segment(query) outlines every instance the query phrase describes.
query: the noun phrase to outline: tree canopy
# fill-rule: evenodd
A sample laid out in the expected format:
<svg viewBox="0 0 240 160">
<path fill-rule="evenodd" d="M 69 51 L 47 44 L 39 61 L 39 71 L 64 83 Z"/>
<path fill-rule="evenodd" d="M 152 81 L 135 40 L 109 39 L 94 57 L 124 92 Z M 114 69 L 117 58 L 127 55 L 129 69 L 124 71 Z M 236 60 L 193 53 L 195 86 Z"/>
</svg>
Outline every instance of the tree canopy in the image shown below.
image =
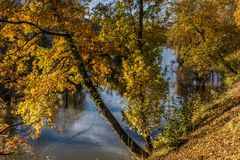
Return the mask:
<svg viewBox="0 0 240 160">
<path fill-rule="evenodd" d="M 173 16 L 175 17 L 174 26 L 170 30 L 168 36 L 170 42 L 176 51 L 180 59 L 185 64 L 192 67 L 200 75 L 206 75 L 213 70 L 216 71 L 236 74 L 238 69 L 233 66 L 227 61 L 226 57 L 231 55 L 235 51 L 239 49 L 239 30 L 237 30 L 237 26 L 234 17 L 235 5 L 235 1 L 231 0 L 225 1 L 205 1 L 203 0 L 197 1 L 184 0 L 174 3 L 172 7 Z"/>
<path fill-rule="evenodd" d="M 73 92 L 77 92 L 82 85 L 88 92 L 103 115 L 110 123 L 121 139 L 136 155 L 146 157 L 148 154 L 131 139 L 125 132 L 103 102 L 98 91 L 98 87 L 107 87 L 109 79 L 117 69 L 118 74 L 115 77 L 125 85 L 124 97 L 129 100 L 130 107 L 126 112 L 129 124 L 147 139 L 150 145 L 150 137 L 151 129 L 159 123 L 162 110 L 160 101 L 165 98 L 166 87 L 156 59 L 157 48 L 161 43 L 157 42 L 158 37 L 164 37 L 162 33 L 163 27 L 159 24 L 153 22 L 154 18 L 150 19 L 148 14 L 152 15 L 151 4 L 158 3 L 153 1 L 144 3 L 143 1 L 135 2 L 127 2 L 122 5 L 121 1 L 117 1 L 113 6 L 116 11 L 116 15 L 111 15 L 111 19 L 108 19 L 110 10 L 104 6 L 98 5 L 93 15 L 88 12 L 88 1 L 80 1 L 82 2 L 68 0 L 64 1 L 33 0 L 19 1 L 9 1 L 0 1 L 1 11 L 0 17 L 1 27 L 1 62 L 0 66 L 1 76 L 1 82 L 7 89 L 12 91 L 12 96 L 17 98 L 17 102 L 13 107 L 13 113 L 20 116 L 24 124 L 33 127 L 32 138 L 38 138 L 41 132 L 41 128 L 46 125 L 51 127 L 53 118 L 59 106 L 58 101 L 59 97 L 67 90 Z M 114 68 L 113 59 L 116 55 L 121 55 L 125 56 L 123 64 Z M 144 122 L 143 125 L 130 118 L 134 115 L 139 122 Z M 132 98 L 135 96 L 141 96 L 141 102 L 137 99 Z M 131 13 L 131 10 L 138 10 L 138 12 Z M 145 110 L 138 108 L 143 105 Z M 150 61 L 156 62 L 151 65 Z M 144 6 L 148 6 L 146 11 Z M 156 38 L 152 39 L 153 34 Z"/>
</svg>

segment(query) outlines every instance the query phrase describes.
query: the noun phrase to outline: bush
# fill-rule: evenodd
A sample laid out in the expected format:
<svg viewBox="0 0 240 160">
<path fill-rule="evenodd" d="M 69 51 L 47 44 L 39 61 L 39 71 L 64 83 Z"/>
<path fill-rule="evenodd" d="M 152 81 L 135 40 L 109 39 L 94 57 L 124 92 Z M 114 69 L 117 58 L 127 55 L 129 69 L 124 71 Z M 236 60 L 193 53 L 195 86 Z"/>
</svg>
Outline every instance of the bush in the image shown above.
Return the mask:
<svg viewBox="0 0 240 160">
<path fill-rule="evenodd" d="M 186 141 L 189 134 L 193 127 L 192 120 L 193 113 L 194 109 L 193 104 L 194 103 L 192 99 L 189 100 L 188 100 L 183 104 L 182 104 L 180 108 L 174 108 L 170 114 L 169 112 L 166 116 L 166 118 L 168 122 L 161 133 L 157 136 L 156 140 L 154 143 L 154 147 L 157 148 L 161 148 L 162 146 L 173 147 L 178 147 Z"/>
</svg>

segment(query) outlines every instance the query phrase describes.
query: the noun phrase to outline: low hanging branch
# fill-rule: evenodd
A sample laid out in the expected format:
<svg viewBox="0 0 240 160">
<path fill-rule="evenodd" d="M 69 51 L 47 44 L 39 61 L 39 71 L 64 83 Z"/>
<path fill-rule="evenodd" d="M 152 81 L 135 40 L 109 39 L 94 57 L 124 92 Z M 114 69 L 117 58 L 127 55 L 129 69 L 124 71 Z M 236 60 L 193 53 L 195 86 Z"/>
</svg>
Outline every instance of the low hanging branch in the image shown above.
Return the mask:
<svg viewBox="0 0 240 160">
<path fill-rule="evenodd" d="M 24 24 L 29 25 L 36 28 L 37 29 L 44 34 L 55 36 L 67 36 L 70 34 L 66 33 L 54 32 L 49 31 L 46 29 L 44 29 L 39 26 L 38 25 L 31 22 L 25 21 L 11 21 L 3 19 L 0 19 L 0 22 L 4 23 L 13 24 L 19 25 Z"/>
</svg>

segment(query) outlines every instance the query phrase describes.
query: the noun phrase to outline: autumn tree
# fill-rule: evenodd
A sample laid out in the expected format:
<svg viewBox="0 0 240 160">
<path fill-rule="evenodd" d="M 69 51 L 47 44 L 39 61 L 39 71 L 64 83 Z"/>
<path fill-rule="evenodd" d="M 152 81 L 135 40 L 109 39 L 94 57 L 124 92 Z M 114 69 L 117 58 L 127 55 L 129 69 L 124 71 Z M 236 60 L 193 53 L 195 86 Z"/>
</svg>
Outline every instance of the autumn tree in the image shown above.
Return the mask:
<svg viewBox="0 0 240 160">
<path fill-rule="evenodd" d="M 181 61 L 187 66 L 192 67 L 197 74 L 202 77 L 207 76 L 210 72 L 215 71 L 226 73 L 238 74 L 238 69 L 229 62 L 227 58 L 229 56 L 235 51 L 239 49 L 240 32 L 236 28 L 236 24 L 234 20 L 233 14 L 235 9 L 235 2 L 232 0 L 212 0 L 214 1 L 206 0 L 197 0 L 193 1 L 189 0 L 183 0 L 172 3 L 172 17 L 174 24 L 170 30 L 168 35 L 170 43 L 176 51 Z"/>
<path fill-rule="evenodd" d="M 19 96 L 18 103 L 13 110 L 14 114 L 20 115 L 24 124 L 32 126 L 34 130 L 31 134 L 32 138 L 37 138 L 41 132 L 41 128 L 45 125 L 52 126 L 52 119 L 58 107 L 57 101 L 57 97 L 67 90 L 75 92 L 81 84 L 89 93 L 99 110 L 119 136 L 124 144 L 138 157 L 147 157 L 149 154 L 133 141 L 126 133 L 103 102 L 97 88 L 101 85 L 105 84 L 107 77 L 112 73 L 107 59 L 103 56 L 111 47 L 99 34 L 95 29 L 91 21 L 85 18 L 86 15 L 85 8 L 87 1 L 78 2 L 69 0 L 64 1 L 32 0 L 18 1 L 5 0 L 0 2 L 1 9 L 0 20 L 2 27 L 0 32 L 1 36 L 1 47 L 6 48 L 6 52 L 1 52 L 1 61 L 0 68 L 1 84 L 3 84 L 9 89 L 13 89 Z"/>
<path fill-rule="evenodd" d="M 145 140 L 147 144 L 148 152 L 153 150 L 151 135 L 152 130 L 159 127 L 164 107 L 164 102 L 166 95 L 167 88 L 161 71 L 160 62 L 161 64 L 160 47 L 165 43 L 165 34 L 164 36 L 165 29 L 160 20 L 159 14 L 161 11 L 161 7 L 162 1 L 146 1 L 140 0 L 136 1 L 128 0 L 119 0 L 114 3 L 105 4 L 101 3 L 94 8 L 93 20 L 99 25 L 100 30 L 99 34 L 105 42 L 110 44 L 116 48 L 112 51 L 122 56 L 121 65 L 116 67 L 114 76 L 117 80 L 121 87 L 121 93 L 128 103 L 123 105 L 125 111 L 123 115 L 125 119 L 130 126 L 131 129 L 137 131 Z"/>
</svg>

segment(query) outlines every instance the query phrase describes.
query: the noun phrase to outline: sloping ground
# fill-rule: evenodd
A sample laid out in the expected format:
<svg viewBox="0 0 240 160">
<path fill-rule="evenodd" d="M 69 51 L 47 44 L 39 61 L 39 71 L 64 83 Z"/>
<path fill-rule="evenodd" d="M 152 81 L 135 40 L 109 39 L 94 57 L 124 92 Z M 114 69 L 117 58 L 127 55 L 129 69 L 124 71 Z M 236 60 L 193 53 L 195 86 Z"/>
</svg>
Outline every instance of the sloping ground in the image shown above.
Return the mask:
<svg viewBox="0 0 240 160">
<path fill-rule="evenodd" d="M 156 157 L 150 159 L 179 160 L 203 160 L 207 159 L 212 160 L 240 160 L 240 83 L 234 86 L 233 89 L 229 90 L 226 94 L 222 99 L 218 99 L 218 102 L 214 104 L 209 106 L 196 118 L 199 122 L 195 131 L 189 136 L 188 141 L 177 150 L 171 152 L 164 156 L 160 154 L 156 153 Z M 158 152 L 161 153 L 161 151 Z"/>
<path fill-rule="evenodd" d="M 240 106 L 237 106 L 226 112 L 218 118 L 217 118 L 211 123 L 201 128 L 192 134 L 188 142 L 184 145 L 179 148 L 179 150 L 171 153 L 164 159 L 169 160 L 184 160 L 182 159 L 197 160 L 207 159 L 218 160 L 222 159 L 231 160 L 240 160 Z"/>
</svg>

